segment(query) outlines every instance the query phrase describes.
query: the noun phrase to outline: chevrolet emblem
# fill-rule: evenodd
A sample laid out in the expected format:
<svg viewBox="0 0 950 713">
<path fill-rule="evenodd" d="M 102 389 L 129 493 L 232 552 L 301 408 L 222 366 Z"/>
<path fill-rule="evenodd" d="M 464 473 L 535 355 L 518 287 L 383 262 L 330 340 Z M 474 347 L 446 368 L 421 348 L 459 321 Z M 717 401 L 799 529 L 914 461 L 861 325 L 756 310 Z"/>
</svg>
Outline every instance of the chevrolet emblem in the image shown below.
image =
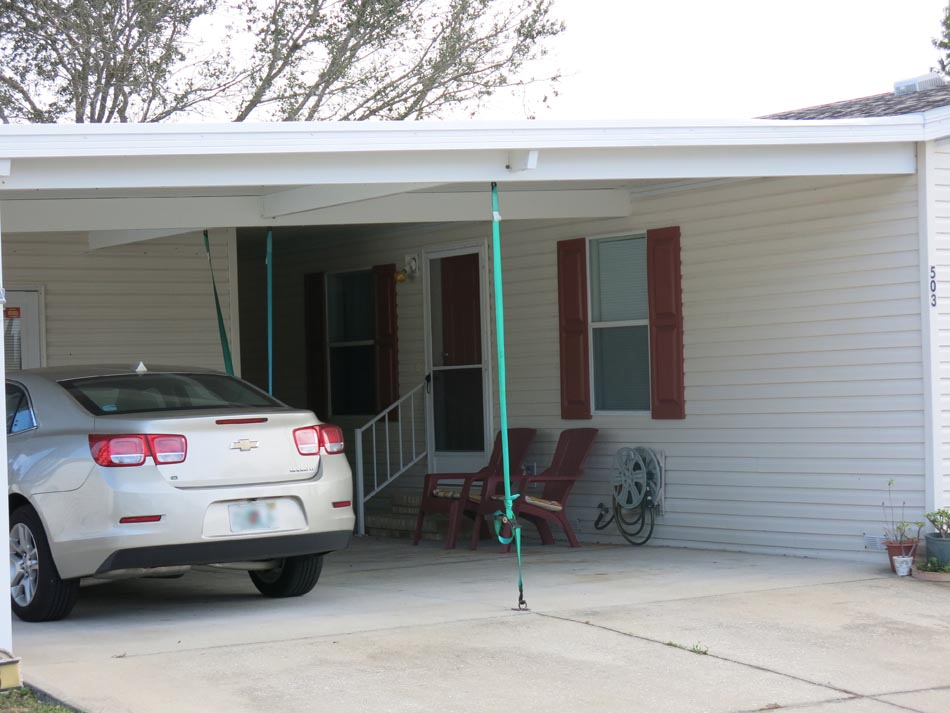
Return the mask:
<svg viewBox="0 0 950 713">
<path fill-rule="evenodd" d="M 247 452 L 251 450 L 259 447 L 259 442 L 245 438 L 240 440 L 232 442 L 229 449 L 235 450 L 239 450 L 243 452 Z"/>
</svg>

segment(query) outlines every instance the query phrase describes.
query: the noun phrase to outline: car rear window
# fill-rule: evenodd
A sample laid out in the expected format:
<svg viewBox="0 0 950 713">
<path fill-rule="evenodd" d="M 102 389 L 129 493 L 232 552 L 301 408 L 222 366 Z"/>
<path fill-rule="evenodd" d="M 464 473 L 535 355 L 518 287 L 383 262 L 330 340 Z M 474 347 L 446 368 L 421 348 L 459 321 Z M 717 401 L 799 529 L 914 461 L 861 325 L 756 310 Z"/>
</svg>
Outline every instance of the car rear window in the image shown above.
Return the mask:
<svg viewBox="0 0 950 713">
<path fill-rule="evenodd" d="M 79 403 L 94 415 L 128 414 L 160 411 L 235 408 L 265 408 L 284 407 L 282 403 L 247 383 L 235 378 L 216 374 L 164 373 L 162 374 L 120 375 L 84 378 L 59 382 Z"/>
</svg>

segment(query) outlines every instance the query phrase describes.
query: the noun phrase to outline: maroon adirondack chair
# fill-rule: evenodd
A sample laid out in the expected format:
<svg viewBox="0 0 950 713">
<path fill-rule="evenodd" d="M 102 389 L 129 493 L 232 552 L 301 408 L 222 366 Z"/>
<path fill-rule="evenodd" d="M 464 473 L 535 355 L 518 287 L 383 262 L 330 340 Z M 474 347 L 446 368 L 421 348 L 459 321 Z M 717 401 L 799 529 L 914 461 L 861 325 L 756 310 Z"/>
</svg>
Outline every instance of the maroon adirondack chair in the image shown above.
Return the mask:
<svg viewBox="0 0 950 713">
<path fill-rule="evenodd" d="M 472 473 L 431 473 L 426 475 L 412 544 L 419 544 L 426 515 L 435 514 L 446 514 L 449 520 L 444 545 L 446 549 L 454 549 L 460 528 L 463 509 L 473 491 L 480 496 L 487 483 L 498 483 L 503 474 L 501 436 L 499 432 L 496 437 L 488 464 L 479 471 Z M 536 433 L 536 429 L 514 428 L 508 430 L 510 471 L 519 473 L 524 458 Z"/>
<path fill-rule="evenodd" d="M 496 441 L 496 448 L 499 452 L 498 467 L 484 478 L 479 490 L 469 489 L 465 497 L 461 497 L 462 507 L 461 514 L 473 520 L 471 540 L 471 550 L 477 550 L 479 538 L 491 536 L 491 531 L 486 523 L 485 516 L 490 516 L 504 507 L 503 499 L 504 491 L 504 472 L 501 460 L 500 433 Z M 511 475 L 513 492 L 518 492 L 515 488 L 524 459 L 536 433 L 536 429 L 515 428 L 508 430 L 508 440 L 510 467 L 508 471 Z"/>
<path fill-rule="evenodd" d="M 542 473 L 534 476 L 529 475 L 521 478 L 518 489 L 521 496 L 514 501 L 513 509 L 517 519 L 529 521 L 536 526 L 543 544 L 553 544 L 554 540 L 550 526 L 551 522 L 562 526 L 571 548 L 580 546 L 566 515 L 566 505 L 574 485 L 583 473 L 583 466 L 598 432 L 595 428 L 566 429 L 560 435 L 551 465 Z M 540 483 L 544 485 L 539 497 L 528 493 L 529 486 Z"/>
</svg>

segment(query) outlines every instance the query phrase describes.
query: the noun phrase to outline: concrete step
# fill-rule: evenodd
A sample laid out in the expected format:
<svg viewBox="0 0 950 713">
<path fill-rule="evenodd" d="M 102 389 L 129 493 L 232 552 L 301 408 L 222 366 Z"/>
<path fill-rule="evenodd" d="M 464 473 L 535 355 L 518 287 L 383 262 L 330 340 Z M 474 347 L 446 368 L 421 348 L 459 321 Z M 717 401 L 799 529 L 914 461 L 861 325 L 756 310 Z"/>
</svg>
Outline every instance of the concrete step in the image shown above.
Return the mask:
<svg viewBox="0 0 950 713">
<path fill-rule="evenodd" d="M 409 494 L 411 493 L 393 493 L 390 497 L 391 506 L 395 507 L 411 508 L 417 513 L 421 501 L 421 493 Z"/>
<path fill-rule="evenodd" d="M 414 533 L 401 530 L 391 530 L 369 527 L 367 527 L 367 535 L 391 539 L 411 539 Z M 443 536 L 441 533 L 427 532 L 423 531 L 421 540 L 439 542 L 443 541 Z"/>
<path fill-rule="evenodd" d="M 382 529 L 406 531 L 410 533 L 414 532 L 416 524 L 416 517 L 390 513 L 375 513 L 371 515 L 367 513 L 367 528 L 373 527 Z M 423 528 L 423 532 L 444 532 L 446 525 L 444 518 L 426 518 Z"/>
</svg>

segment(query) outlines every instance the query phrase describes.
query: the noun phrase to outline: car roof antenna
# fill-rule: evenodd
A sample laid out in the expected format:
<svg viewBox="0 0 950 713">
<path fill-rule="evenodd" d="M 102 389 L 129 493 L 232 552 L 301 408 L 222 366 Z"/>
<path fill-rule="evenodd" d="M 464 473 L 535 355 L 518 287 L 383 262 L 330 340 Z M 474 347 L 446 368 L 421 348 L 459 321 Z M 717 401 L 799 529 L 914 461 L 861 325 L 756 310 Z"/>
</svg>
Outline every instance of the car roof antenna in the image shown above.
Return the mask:
<svg viewBox="0 0 950 713">
<path fill-rule="evenodd" d="M 147 368 L 144 364 L 144 362 L 140 361 L 138 365 L 135 369 L 136 373 L 141 374 L 147 373 L 148 369 Z"/>
</svg>

